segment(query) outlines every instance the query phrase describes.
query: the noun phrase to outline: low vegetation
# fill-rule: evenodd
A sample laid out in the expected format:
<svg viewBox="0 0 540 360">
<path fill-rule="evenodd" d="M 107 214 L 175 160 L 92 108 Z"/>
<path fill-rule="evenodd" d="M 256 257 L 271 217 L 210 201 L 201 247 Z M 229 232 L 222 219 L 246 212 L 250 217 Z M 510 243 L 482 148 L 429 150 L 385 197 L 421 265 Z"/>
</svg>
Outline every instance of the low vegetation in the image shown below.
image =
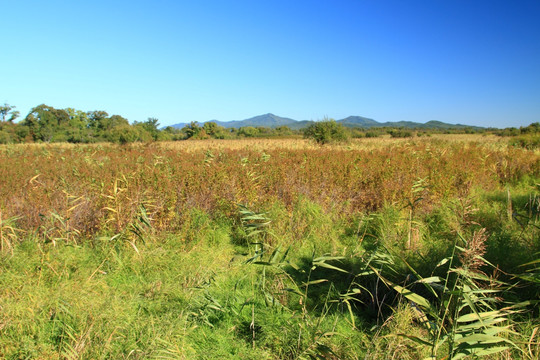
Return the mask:
<svg viewBox="0 0 540 360">
<path fill-rule="evenodd" d="M 442 358 L 537 359 L 540 354 L 537 300 L 540 294 L 540 158 L 535 150 L 509 145 L 504 138 L 467 135 L 471 138 L 434 137 L 353 139 L 348 143 L 319 146 L 306 140 L 238 140 L 136 143 L 122 146 L 110 144 L 3 145 L 0 152 L 0 357 L 8 359 L 145 359 L 149 358 L 252 359 L 398 359 Z"/>
</svg>

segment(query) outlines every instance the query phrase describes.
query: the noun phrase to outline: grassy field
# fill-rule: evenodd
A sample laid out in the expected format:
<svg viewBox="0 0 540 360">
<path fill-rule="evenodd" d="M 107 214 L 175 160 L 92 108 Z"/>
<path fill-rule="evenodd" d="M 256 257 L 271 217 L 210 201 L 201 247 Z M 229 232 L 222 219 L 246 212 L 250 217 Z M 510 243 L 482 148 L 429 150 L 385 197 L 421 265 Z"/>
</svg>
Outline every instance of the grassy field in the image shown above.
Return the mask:
<svg viewBox="0 0 540 360">
<path fill-rule="evenodd" d="M 537 359 L 540 355 L 538 305 L 540 290 L 540 153 L 510 146 L 499 137 L 474 135 L 438 135 L 411 139 L 382 138 L 354 140 L 346 144 L 320 146 L 303 139 L 203 140 L 125 145 L 7 145 L 0 148 L 0 359 L 400 359 L 483 357 L 494 359 Z"/>
</svg>

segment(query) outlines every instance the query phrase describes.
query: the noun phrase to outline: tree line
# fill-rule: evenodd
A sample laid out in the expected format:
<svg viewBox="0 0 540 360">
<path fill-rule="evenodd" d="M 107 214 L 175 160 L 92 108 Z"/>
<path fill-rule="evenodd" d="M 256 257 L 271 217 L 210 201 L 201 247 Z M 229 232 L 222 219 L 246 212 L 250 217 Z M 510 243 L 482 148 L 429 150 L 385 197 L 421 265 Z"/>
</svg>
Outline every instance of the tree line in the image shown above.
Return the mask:
<svg viewBox="0 0 540 360">
<path fill-rule="evenodd" d="M 228 129 L 211 122 L 200 124 L 196 122 L 192 122 L 181 129 L 172 127 L 160 128 L 159 119 L 151 117 L 142 122 L 136 121 L 131 123 L 125 118 L 119 115 L 110 115 L 105 111 L 82 111 L 71 108 L 59 109 L 43 104 L 37 106 L 31 109 L 26 117 L 16 123 L 20 115 L 15 106 L 4 104 L 0 109 L 0 144 L 15 143 L 42 142 L 46 143 L 55 142 L 84 143 L 111 142 L 123 144 L 127 143 L 169 140 L 204 139 L 212 138 L 221 139 L 247 137 L 264 137 L 301 135 L 300 131 L 294 131 L 285 126 L 272 129 L 264 127 L 245 127 L 238 129 Z"/>
<path fill-rule="evenodd" d="M 192 122 L 180 129 L 173 127 L 160 128 L 159 119 L 151 117 L 144 121 L 131 123 L 125 118 L 119 115 L 110 115 L 105 111 L 83 111 L 72 108 L 59 109 L 43 104 L 33 107 L 24 118 L 16 122 L 20 115 L 15 106 L 4 104 L 0 109 L 0 144 L 39 142 L 47 143 L 54 142 L 85 143 L 107 142 L 120 143 L 197 139 L 229 139 L 259 137 L 302 137 L 311 138 L 322 144 L 335 141 L 342 141 L 350 138 L 377 137 L 389 134 L 392 137 L 428 136 L 434 133 L 492 133 L 502 136 L 513 136 L 538 132 L 540 127 L 538 122 L 522 128 L 492 129 L 463 128 L 459 129 L 426 129 L 392 128 L 385 127 L 365 129 L 359 128 L 347 128 L 331 119 L 316 122 L 305 129 L 294 130 L 286 126 L 273 128 L 248 126 L 239 128 L 225 128 L 213 122 L 202 123 Z"/>
<path fill-rule="evenodd" d="M 58 109 L 42 104 L 32 108 L 26 117 L 17 123 L 15 121 L 19 116 L 19 112 L 13 109 L 16 107 L 6 104 L 0 107 L 0 143 L 49 142 L 91 143 L 104 141 L 122 143 L 137 141 L 146 141 L 159 140 L 161 132 L 158 128 L 159 124 L 157 119 L 151 118 L 143 122 L 135 122 L 131 125 L 126 118 L 119 115 L 110 115 L 104 111 L 90 111 L 86 112 L 72 108 Z"/>
</svg>

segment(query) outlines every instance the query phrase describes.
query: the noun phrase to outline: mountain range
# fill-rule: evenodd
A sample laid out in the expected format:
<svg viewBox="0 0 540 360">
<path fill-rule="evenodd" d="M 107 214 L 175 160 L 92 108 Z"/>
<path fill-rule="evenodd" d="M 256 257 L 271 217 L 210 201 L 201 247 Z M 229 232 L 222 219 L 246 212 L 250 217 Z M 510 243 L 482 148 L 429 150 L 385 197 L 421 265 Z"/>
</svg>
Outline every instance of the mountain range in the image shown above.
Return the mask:
<svg viewBox="0 0 540 360">
<path fill-rule="evenodd" d="M 388 122 L 378 122 L 372 119 L 360 116 L 350 116 L 336 121 L 347 127 L 356 128 L 391 127 L 445 129 L 474 128 L 479 128 L 479 127 L 457 124 L 450 124 L 434 120 L 422 123 L 408 121 Z M 211 120 L 207 122 L 213 122 L 226 128 L 237 128 L 250 126 L 255 127 L 262 127 L 275 128 L 281 126 L 287 126 L 293 130 L 302 129 L 316 122 L 311 120 L 295 120 L 290 118 L 282 117 L 269 113 L 242 120 L 225 121 Z M 178 123 L 171 126 L 180 129 L 189 124 L 187 123 Z"/>
</svg>

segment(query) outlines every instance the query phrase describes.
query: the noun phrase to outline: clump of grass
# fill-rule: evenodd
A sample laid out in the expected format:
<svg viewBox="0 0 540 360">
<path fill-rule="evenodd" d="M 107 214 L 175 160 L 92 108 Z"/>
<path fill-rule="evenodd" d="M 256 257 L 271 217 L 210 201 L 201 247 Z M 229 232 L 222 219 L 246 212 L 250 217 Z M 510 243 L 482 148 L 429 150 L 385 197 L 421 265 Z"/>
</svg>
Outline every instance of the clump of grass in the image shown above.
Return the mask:
<svg viewBox="0 0 540 360">
<path fill-rule="evenodd" d="M 18 218 L 14 217 L 7 219 L 3 219 L 2 215 L 2 211 L 0 209 L 0 255 L 6 252 L 13 254 L 14 247 L 18 242 L 23 231 L 17 228 L 15 224 Z"/>
<path fill-rule="evenodd" d="M 489 263 L 482 257 L 485 250 L 486 237 L 484 228 L 474 234 L 473 238 L 467 242 L 465 247 L 455 246 L 454 251 L 458 256 L 453 255 L 442 260 L 436 267 L 448 266 L 446 278 L 435 276 L 423 278 L 411 267 L 407 265 L 413 274 L 415 281 L 403 287 L 385 277 L 383 271 L 376 271 L 380 279 L 404 298 L 416 312 L 420 323 L 425 326 L 427 333 L 424 337 L 404 333 L 393 334 L 404 337 L 430 349 L 431 358 L 437 358 L 443 351 L 449 359 L 458 359 L 471 355 L 479 357 L 512 350 L 519 351 L 519 347 L 509 339 L 508 335 L 517 335 L 512 329 L 511 315 L 517 313 L 524 304 L 516 303 L 502 304 L 501 294 L 506 284 L 486 275 L 479 269 Z M 395 266 L 396 259 L 391 256 L 386 258 L 382 265 L 391 267 Z M 423 288 L 433 301 L 419 291 Z"/>
</svg>

